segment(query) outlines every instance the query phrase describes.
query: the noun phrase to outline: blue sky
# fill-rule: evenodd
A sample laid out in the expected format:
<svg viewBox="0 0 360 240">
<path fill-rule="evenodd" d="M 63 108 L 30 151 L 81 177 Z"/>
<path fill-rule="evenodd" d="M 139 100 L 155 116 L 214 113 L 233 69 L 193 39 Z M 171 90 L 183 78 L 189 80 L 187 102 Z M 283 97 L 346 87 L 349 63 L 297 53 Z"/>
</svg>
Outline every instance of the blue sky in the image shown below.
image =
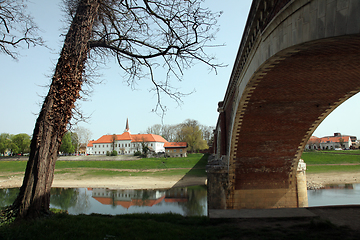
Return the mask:
<svg viewBox="0 0 360 240">
<path fill-rule="evenodd" d="M 32 134 L 36 118 L 44 97 L 47 93 L 49 83 L 62 46 L 62 39 L 61 34 L 65 33 L 64 14 L 60 11 L 61 0 L 36 0 L 29 4 L 29 10 L 32 14 L 41 31 L 40 32 L 49 48 L 39 47 L 21 50 L 21 56 L 17 62 L 5 55 L 0 55 L 0 62 L 2 69 L 0 96 L 2 107 L 0 122 L 0 133 L 9 133 L 13 134 L 22 133 Z M 210 72 L 206 66 L 199 64 L 195 65 L 191 70 L 185 72 L 182 83 L 174 81 L 173 85 L 183 92 L 195 92 L 183 98 L 183 104 L 179 106 L 171 100 L 164 97 L 163 101 L 168 110 L 163 120 L 164 124 L 178 124 L 189 118 L 197 120 L 204 125 L 215 126 L 217 121 L 217 103 L 223 99 L 251 4 L 251 0 L 209 0 L 204 4 L 214 11 L 224 11 L 219 20 L 220 30 L 214 43 L 227 45 L 213 50 L 212 53 L 216 54 L 218 62 L 227 63 L 228 67 L 218 69 L 218 73 Z M 93 139 L 97 139 L 104 134 L 122 133 L 125 127 L 126 119 L 129 118 L 130 129 L 133 134 L 145 131 L 147 127 L 157 124 L 161 124 L 161 118 L 150 111 L 155 107 L 157 100 L 153 92 L 148 92 L 152 88 L 150 81 L 143 80 L 138 82 L 137 89 L 133 90 L 124 82 L 121 71 L 113 60 L 106 67 L 98 72 L 103 83 L 95 86 L 89 101 L 79 102 L 82 110 L 85 114 L 91 116 L 87 123 L 79 124 L 91 130 Z M 360 102 L 360 96 L 356 95 L 343 104 L 325 119 L 313 135 L 320 137 L 339 132 L 360 137 L 360 129 L 356 126 L 360 115 L 356 104 Z"/>
</svg>

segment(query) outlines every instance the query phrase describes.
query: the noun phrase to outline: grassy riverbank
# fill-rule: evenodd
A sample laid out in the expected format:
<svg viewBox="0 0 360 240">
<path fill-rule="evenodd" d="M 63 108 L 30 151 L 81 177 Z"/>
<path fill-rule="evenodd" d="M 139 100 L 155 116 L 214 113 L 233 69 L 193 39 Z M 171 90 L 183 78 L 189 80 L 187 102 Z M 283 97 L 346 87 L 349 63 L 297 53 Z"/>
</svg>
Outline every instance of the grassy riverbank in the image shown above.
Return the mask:
<svg viewBox="0 0 360 240">
<path fill-rule="evenodd" d="M 301 157 L 307 165 L 307 173 L 315 173 L 338 172 L 360 172 L 360 150 L 346 150 L 342 151 L 312 151 L 304 152 Z"/>
<path fill-rule="evenodd" d="M 125 161 L 102 161 L 100 156 L 98 161 L 56 161 L 55 174 L 60 174 L 73 173 L 81 171 L 84 176 L 88 175 L 99 176 L 128 176 L 130 171 L 132 176 L 153 175 L 157 175 L 161 176 L 166 175 L 183 175 L 187 173 L 192 174 L 195 176 L 206 176 L 205 171 L 205 167 L 207 163 L 207 155 L 199 154 L 189 154 L 188 158 L 148 158 Z M 0 172 L 5 174 L 16 173 L 24 173 L 26 166 L 26 161 L 14 161 L 10 160 L 8 161 L 4 160 L 0 162 Z"/>
<path fill-rule="evenodd" d="M 185 217 L 174 214 L 138 214 L 111 216 L 101 215 L 68 215 L 64 213 L 57 213 L 50 216 L 33 221 L 18 222 L 0 225 L 0 240 L 5 239 L 82 239 L 90 240 L 95 239 L 221 239 L 342 239 L 357 239 L 360 233 L 347 227 L 338 227 L 321 218 L 309 219 L 212 219 L 205 217 Z M 57 161 L 56 171 L 58 175 L 76 172 L 98 176 L 106 176 L 110 177 L 122 175 L 128 176 L 130 172 L 132 177 L 137 174 L 143 175 L 152 174 L 159 176 L 166 174 L 191 174 L 205 176 L 205 168 L 208 157 L 201 154 L 194 154 L 186 158 L 148 159 L 125 161 Z M 324 168 L 334 166 L 329 164 L 346 164 L 344 165 L 336 165 L 335 171 L 339 171 L 339 166 L 348 166 L 347 164 L 360 164 L 360 154 L 358 162 L 348 150 L 343 160 L 336 160 L 336 153 L 307 152 L 302 156 L 311 172 L 319 166 L 321 171 L 331 171 Z M 0 172 L 12 174 L 25 171 L 26 161 L 0 161 Z M 0 210 L 0 221 L 2 216 Z"/>
</svg>

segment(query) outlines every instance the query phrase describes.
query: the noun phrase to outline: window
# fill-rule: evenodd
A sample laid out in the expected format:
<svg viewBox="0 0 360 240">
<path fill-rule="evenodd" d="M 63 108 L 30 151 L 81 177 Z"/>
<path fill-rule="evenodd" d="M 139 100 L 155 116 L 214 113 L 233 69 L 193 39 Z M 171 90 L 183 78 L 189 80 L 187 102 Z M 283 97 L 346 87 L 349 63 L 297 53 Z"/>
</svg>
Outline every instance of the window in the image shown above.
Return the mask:
<svg viewBox="0 0 360 240">
<path fill-rule="evenodd" d="M 117 144 L 115 144 L 115 147 L 117 147 Z"/>
<path fill-rule="evenodd" d="M 176 149 L 174 149 L 174 152 L 176 152 Z"/>
<path fill-rule="evenodd" d="M 180 153 L 181 152 L 184 150 L 180 149 Z"/>
<path fill-rule="evenodd" d="M 101 146 L 104 148 L 104 145 Z"/>
<path fill-rule="evenodd" d="M 96 145 L 94 145 L 94 148 L 96 148 Z"/>
<path fill-rule="evenodd" d="M 105 146 L 108 148 L 108 145 Z"/>
</svg>

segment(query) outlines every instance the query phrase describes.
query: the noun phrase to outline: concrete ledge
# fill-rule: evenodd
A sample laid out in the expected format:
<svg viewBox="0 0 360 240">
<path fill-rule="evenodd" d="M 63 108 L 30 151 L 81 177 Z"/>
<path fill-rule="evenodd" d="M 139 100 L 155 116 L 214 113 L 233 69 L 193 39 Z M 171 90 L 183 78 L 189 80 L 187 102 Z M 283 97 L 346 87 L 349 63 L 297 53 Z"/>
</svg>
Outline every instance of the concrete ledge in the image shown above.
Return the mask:
<svg viewBox="0 0 360 240">
<path fill-rule="evenodd" d="M 260 218 L 301 218 L 318 217 L 317 215 L 305 208 L 279 208 L 275 209 L 243 209 L 237 210 L 229 209 L 225 210 L 221 209 L 209 209 L 208 214 L 210 218 L 237 218 L 241 219 Z"/>
</svg>

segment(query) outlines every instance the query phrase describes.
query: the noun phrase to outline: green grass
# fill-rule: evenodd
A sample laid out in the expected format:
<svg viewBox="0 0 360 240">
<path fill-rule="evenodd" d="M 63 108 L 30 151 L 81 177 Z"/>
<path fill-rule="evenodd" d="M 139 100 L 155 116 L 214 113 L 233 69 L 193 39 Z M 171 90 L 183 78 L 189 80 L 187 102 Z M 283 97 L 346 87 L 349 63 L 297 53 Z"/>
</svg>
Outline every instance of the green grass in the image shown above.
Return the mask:
<svg viewBox="0 0 360 240">
<path fill-rule="evenodd" d="M 236 219 L 210 219 L 206 217 L 185 217 L 175 214 L 138 214 L 111 216 L 99 215 L 81 215 L 75 216 L 62 213 L 58 213 L 49 217 L 40 219 L 33 221 L 26 221 L 7 224 L 0 227 L 0 239 L 26 239 L 30 240 L 35 239 L 50 239 L 54 240 L 59 239 L 83 239 L 87 240 L 98 239 L 156 239 L 160 240 L 194 239 L 225 239 L 288 239 L 339 239 L 343 240 L 348 239 L 352 239 L 357 236 L 355 232 L 349 229 L 337 227 L 330 223 L 320 221 L 314 222 L 310 220 L 307 223 L 290 227 L 262 227 L 261 223 L 255 228 L 244 228 L 238 223 Z"/>
<path fill-rule="evenodd" d="M 307 166 L 307 173 L 317 173 L 334 172 L 360 172 L 360 165 L 310 165 L 312 166 Z"/>
<path fill-rule="evenodd" d="M 301 157 L 307 165 L 307 173 L 315 173 L 338 172 L 360 172 L 360 150 L 348 150 L 346 151 L 314 151 L 304 152 Z"/>
<path fill-rule="evenodd" d="M 24 161 L 0 161 L 0 171 L 3 172 L 25 172 L 26 164 L 28 162 Z"/>
<path fill-rule="evenodd" d="M 203 158 L 203 154 L 190 154 L 187 158 L 146 158 L 137 160 L 125 161 L 57 161 L 56 165 L 56 169 L 60 170 L 66 168 L 96 168 L 119 169 L 156 169 L 179 168 L 193 168 L 196 164 L 198 168 L 199 167 L 205 168 L 207 158 Z"/>
<path fill-rule="evenodd" d="M 350 151 L 327 151 L 309 152 L 305 152 L 303 153 L 301 158 L 305 161 L 307 165 L 316 164 L 345 164 L 349 163 L 354 164 L 360 164 L 360 154 L 358 150 L 354 151 L 348 150 Z"/>
<path fill-rule="evenodd" d="M 207 162 L 207 155 L 199 154 L 189 154 L 188 158 L 146 158 L 137 160 L 125 161 L 57 161 L 55 169 L 56 170 L 55 174 L 75 173 L 81 170 L 86 172 L 82 176 L 104 176 L 108 177 L 115 176 L 141 176 L 160 176 L 183 175 L 187 174 L 189 176 L 206 176 L 205 169 Z M 5 173 L 18 172 L 25 172 L 26 165 L 26 161 L 0 161 L 0 171 Z M 127 170 L 139 170 L 139 172 L 125 171 Z M 159 170 L 148 172 L 144 170 Z"/>
</svg>

